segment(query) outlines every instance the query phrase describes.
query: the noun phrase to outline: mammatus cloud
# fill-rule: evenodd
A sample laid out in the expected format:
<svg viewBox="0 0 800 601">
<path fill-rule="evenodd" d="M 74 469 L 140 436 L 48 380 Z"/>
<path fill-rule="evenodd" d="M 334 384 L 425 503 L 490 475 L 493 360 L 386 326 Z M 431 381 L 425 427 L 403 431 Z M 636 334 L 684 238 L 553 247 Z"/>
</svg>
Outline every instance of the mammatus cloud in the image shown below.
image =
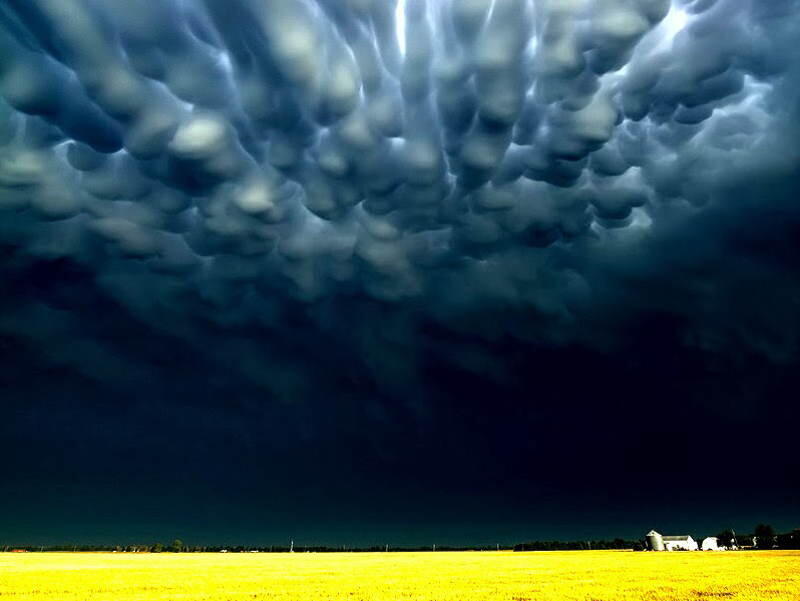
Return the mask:
<svg viewBox="0 0 800 601">
<path fill-rule="evenodd" d="M 485 349 L 506 337 L 539 346 L 577 343 L 603 346 L 620 344 L 644 315 L 673 316 L 687 344 L 720 350 L 741 344 L 782 360 L 794 356 L 800 342 L 797 265 L 800 68 L 796 35 L 800 27 L 800 5 L 794 0 L 406 0 L 398 7 L 389 0 L 169 0 L 126 2 L 111 0 L 8 0 L 0 8 L 0 243 L 11 291 L 3 301 L 2 331 L 41 346 L 43 354 L 101 379 L 138 380 L 154 369 L 152 348 L 104 312 L 120 309 L 153 336 L 161 336 L 281 398 L 299 398 L 320 386 L 371 378 L 390 391 L 414 389 L 423 355 L 436 353 L 459 369 L 506 377 L 504 362 Z"/>
</svg>

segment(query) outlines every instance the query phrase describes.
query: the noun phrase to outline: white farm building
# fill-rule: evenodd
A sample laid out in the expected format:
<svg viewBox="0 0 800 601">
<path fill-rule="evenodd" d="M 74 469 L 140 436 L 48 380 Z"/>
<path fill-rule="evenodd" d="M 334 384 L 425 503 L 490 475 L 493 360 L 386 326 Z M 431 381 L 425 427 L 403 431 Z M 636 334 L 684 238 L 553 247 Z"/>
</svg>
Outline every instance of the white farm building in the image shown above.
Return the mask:
<svg viewBox="0 0 800 601">
<path fill-rule="evenodd" d="M 689 535 L 662 535 L 654 530 L 651 530 L 646 536 L 647 546 L 648 550 L 659 551 L 677 551 L 681 550 L 690 551 L 696 551 L 699 547 L 697 542 Z"/>
<path fill-rule="evenodd" d="M 704 551 L 715 551 L 720 550 L 719 542 L 717 537 L 707 537 L 702 540 L 701 549 Z"/>
<path fill-rule="evenodd" d="M 689 551 L 696 551 L 699 547 L 697 542 L 689 535 L 679 535 L 675 536 L 663 536 L 665 550 L 670 551 L 682 550 Z"/>
</svg>

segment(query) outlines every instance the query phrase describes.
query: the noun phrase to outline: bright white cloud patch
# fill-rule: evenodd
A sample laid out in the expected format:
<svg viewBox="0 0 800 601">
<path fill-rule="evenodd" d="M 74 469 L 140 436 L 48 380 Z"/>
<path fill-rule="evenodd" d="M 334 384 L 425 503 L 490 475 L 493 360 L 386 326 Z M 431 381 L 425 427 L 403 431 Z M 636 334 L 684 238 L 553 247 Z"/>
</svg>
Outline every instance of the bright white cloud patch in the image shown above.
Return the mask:
<svg viewBox="0 0 800 601">
<path fill-rule="evenodd" d="M 669 0 L 429 0 L 271 0 L 115 2 L 16 0 L 0 5 L 0 243 L 30 256 L 62 257 L 88 267 L 115 297 L 142 318 L 160 325 L 165 306 L 178 314 L 229 323 L 271 322 L 275 301 L 309 303 L 354 296 L 418 307 L 449 327 L 462 328 L 457 316 L 476 310 L 514 310 L 535 318 L 536 327 L 512 328 L 512 335 L 541 340 L 568 340 L 603 322 L 600 316 L 631 288 L 664 278 L 696 277 L 684 268 L 693 247 L 695 261 L 717 265 L 735 222 L 752 233 L 763 211 L 798 211 L 785 204 L 797 156 L 798 10 L 791 1 Z M 659 310 L 690 313 L 694 307 L 678 298 L 656 302 Z M 755 199 L 751 183 L 761 176 L 772 178 Z M 730 276 L 722 269 L 705 278 L 712 295 L 716 280 Z M 636 295 L 634 311 L 647 310 L 648 301 Z"/>
<path fill-rule="evenodd" d="M 664 30 L 670 40 L 672 40 L 686 25 L 689 17 L 685 11 L 673 5 L 670 10 L 664 18 L 663 23 Z"/>
<path fill-rule="evenodd" d="M 395 13 L 395 23 L 398 46 L 402 54 L 405 55 L 405 38 L 406 34 L 405 27 L 405 8 L 406 0 L 398 0 L 397 3 Z"/>
</svg>

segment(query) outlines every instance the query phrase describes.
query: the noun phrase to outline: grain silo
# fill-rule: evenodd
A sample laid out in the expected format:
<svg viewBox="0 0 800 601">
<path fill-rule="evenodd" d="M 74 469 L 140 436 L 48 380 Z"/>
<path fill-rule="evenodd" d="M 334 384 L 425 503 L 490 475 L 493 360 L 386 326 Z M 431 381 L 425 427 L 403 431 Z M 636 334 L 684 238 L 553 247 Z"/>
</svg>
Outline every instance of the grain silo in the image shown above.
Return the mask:
<svg viewBox="0 0 800 601">
<path fill-rule="evenodd" d="M 646 545 L 648 550 L 655 551 L 664 551 L 665 548 L 663 540 L 662 535 L 654 530 L 652 530 L 646 534 Z"/>
</svg>

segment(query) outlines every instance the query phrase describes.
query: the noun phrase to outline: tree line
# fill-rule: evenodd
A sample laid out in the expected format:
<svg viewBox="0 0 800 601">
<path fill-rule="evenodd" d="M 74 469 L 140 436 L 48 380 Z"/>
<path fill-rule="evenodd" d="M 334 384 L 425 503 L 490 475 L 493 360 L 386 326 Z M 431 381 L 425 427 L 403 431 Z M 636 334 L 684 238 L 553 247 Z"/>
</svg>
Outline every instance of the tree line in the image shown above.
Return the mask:
<svg viewBox="0 0 800 601">
<path fill-rule="evenodd" d="M 641 550 L 644 548 L 642 542 L 637 540 L 628 540 L 618 538 L 611 540 L 596 540 L 574 541 L 551 540 L 539 541 L 532 541 L 518 544 L 513 547 L 514 551 L 545 551 L 568 550 L 630 550 L 628 549 Z"/>
<path fill-rule="evenodd" d="M 712 535 L 717 539 L 719 544 L 726 547 L 749 548 L 760 550 L 779 549 L 800 549 L 800 528 L 784 533 L 777 533 L 771 525 L 760 523 L 755 526 L 752 533 L 736 533 L 731 529 L 727 529 Z"/>
<path fill-rule="evenodd" d="M 159 542 L 148 544 L 116 545 L 73 544 L 51 545 L 27 545 L 17 546 L 0 544 L 0 551 L 51 552 L 116 552 L 139 553 L 234 552 L 284 553 L 295 552 L 313 552 L 318 553 L 333 552 L 438 551 L 478 551 L 501 550 L 532 551 L 581 550 L 645 550 L 644 540 L 615 538 L 611 540 L 594 540 L 572 541 L 554 540 L 532 541 L 512 545 L 453 546 L 443 545 L 409 546 L 375 545 L 370 546 L 282 545 L 245 546 L 241 545 L 187 545 L 180 539 L 174 539 L 169 545 Z M 758 524 L 751 533 L 744 534 L 728 529 L 714 535 L 722 546 L 760 549 L 800 549 L 800 528 L 784 533 L 777 533 L 770 524 Z"/>
<path fill-rule="evenodd" d="M 510 545 L 457 546 L 432 544 L 423 546 L 391 545 L 354 546 L 344 545 L 339 546 L 319 545 L 258 545 L 254 546 L 236 545 L 189 545 L 176 538 L 171 544 L 164 544 L 159 542 L 148 544 L 117 545 L 77 544 L 45 545 L 25 545 L 17 546 L 0 544 L 0 551 L 51 552 L 104 552 L 137 553 L 163 553 L 222 552 L 238 553 L 249 552 L 271 553 L 308 552 L 320 553 L 329 552 L 375 552 L 398 551 L 408 552 L 429 551 L 471 551 L 512 550 Z"/>
</svg>

